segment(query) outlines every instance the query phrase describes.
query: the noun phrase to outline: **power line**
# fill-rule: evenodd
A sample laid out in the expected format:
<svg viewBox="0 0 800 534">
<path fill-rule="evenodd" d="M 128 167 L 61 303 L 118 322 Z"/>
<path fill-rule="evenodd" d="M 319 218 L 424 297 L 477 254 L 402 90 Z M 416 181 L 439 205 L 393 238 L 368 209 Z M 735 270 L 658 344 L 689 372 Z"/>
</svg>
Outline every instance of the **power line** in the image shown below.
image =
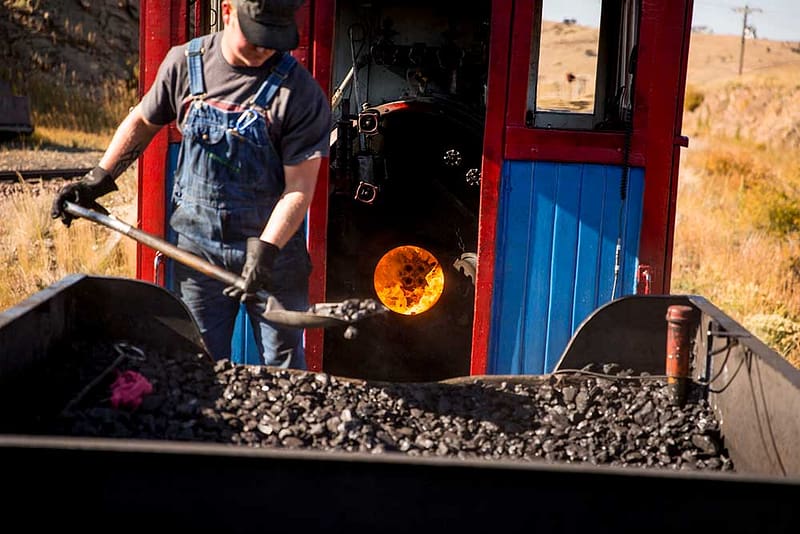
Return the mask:
<svg viewBox="0 0 800 534">
<path fill-rule="evenodd" d="M 750 13 L 763 12 L 760 8 L 751 8 L 746 5 L 744 7 L 732 8 L 736 13 L 743 13 L 743 21 L 740 50 L 740 56 L 738 74 L 742 75 L 743 65 L 745 44 L 746 32 L 749 28 L 755 36 L 755 28 L 747 26 L 747 18 Z"/>
</svg>

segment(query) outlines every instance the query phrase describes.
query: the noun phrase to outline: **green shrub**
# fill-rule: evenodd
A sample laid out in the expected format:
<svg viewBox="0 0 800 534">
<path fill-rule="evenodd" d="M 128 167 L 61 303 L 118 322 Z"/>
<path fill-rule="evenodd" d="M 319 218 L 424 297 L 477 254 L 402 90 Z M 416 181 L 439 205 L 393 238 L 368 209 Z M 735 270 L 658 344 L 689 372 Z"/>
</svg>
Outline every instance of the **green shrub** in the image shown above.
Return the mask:
<svg viewBox="0 0 800 534">
<path fill-rule="evenodd" d="M 793 319 L 776 314 L 767 314 L 755 314 L 750 316 L 745 319 L 744 326 L 752 331 L 757 337 L 783 355 L 787 356 L 797 352 L 800 347 L 800 322 Z"/>
<path fill-rule="evenodd" d="M 696 110 L 704 101 L 705 97 L 704 93 L 700 91 L 692 86 L 688 86 L 686 90 L 685 96 L 684 103 L 685 110 L 692 112 Z"/>
<path fill-rule="evenodd" d="M 771 205 L 768 211 L 768 229 L 772 232 L 781 236 L 800 231 L 800 208 L 793 202 L 784 195 L 782 195 L 781 201 Z"/>
</svg>

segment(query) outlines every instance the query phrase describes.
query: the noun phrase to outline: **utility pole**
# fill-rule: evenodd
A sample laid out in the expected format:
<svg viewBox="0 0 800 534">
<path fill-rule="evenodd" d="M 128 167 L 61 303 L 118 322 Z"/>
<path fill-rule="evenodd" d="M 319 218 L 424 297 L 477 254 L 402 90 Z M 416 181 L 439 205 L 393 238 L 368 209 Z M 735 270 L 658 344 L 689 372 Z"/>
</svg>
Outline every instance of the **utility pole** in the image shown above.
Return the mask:
<svg viewBox="0 0 800 534">
<path fill-rule="evenodd" d="M 739 65 L 738 74 L 742 75 L 745 44 L 745 38 L 746 32 L 748 28 L 747 21 L 749 13 L 762 12 L 762 10 L 758 8 L 751 8 L 746 5 L 743 7 L 737 8 L 733 8 L 734 11 L 738 13 L 743 13 L 743 23 L 741 39 Z"/>
</svg>

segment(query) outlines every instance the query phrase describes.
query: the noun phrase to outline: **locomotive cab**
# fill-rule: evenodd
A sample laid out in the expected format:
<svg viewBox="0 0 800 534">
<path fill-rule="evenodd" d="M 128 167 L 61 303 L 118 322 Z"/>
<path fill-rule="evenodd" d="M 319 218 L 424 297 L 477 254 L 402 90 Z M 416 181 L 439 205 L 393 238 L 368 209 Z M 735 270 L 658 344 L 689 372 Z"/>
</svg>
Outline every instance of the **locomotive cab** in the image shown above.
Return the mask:
<svg viewBox="0 0 800 534">
<path fill-rule="evenodd" d="M 471 3 L 386 0 L 306 2 L 297 15 L 301 45 L 291 53 L 309 69 L 330 97 L 333 113 L 328 164 L 324 165 L 307 219 L 308 244 L 312 259 L 311 302 L 332 302 L 354 297 L 381 299 L 391 312 L 359 324 L 357 337 L 336 328 L 307 330 L 305 340 L 308 369 L 359 378 L 399 381 L 437 380 L 469 374 L 540 374 L 552 371 L 575 331 L 592 312 L 611 300 L 638 292 L 668 293 L 679 147 L 687 141 L 679 135 L 692 3 L 649 0 L 604 0 L 578 24 L 568 14 L 579 6 L 552 0 L 500 0 Z M 169 46 L 220 27 L 219 1 L 185 3 L 175 0 L 166 8 L 145 4 L 142 31 L 142 90 L 146 90 Z M 140 162 L 140 218 L 143 231 L 168 236 L 168 194 L 180 134 L 173 128 L 155 139 Z M 169 268 L 150 251 L 140 246 L 136 276 L 170 286 Z M 253 344 L 244 323 L 232 348 L 234 360 L 250 363 Z M 164 32 L 155 11 L 177 31 Z"/>
</svg>

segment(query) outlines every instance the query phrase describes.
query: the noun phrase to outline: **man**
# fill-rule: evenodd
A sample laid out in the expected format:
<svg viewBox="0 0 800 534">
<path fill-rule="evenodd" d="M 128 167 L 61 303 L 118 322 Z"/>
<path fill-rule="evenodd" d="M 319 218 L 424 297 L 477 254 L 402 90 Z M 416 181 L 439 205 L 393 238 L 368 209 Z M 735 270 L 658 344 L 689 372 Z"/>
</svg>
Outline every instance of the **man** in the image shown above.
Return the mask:
<svg viewBox="0 0 800 534">
<path fill-rule="evenodd" d="M 79 181 L 64 187 L 53 202 L 52 216 L 69 225 L 72 218 L 62 208 L 66 200 L 91 208 L 99 197 L 116 189 L 114 180 L 139 157 L 158 130 L 175 119 L 183 137 L 174 180 L 172 226 L 178 236 L 176 245 L 232 272 L 240 272 L 247 284 L 244 292 L 177 263 L 175 267 L 175 287 L 197 321 L 207 347 L 214 359 L 230 358 L 230 342 L 240 302 L 244 300 L 264 364 L 305 369 L 301 330 L 271 325 L 260 316 L 265 305 L 248 297 L 262 289 L 270 290 L 286 309 L 305 311 L 308 307 L 308 280 L 311 268 L 303 222 L 315 188 L 321 159 L 329 154 L 330 107 L 324 93 L 308 71 L 287 53 L 299 45 L 295 14 L 303 0 L 223 0 L 221 10 L 225 30 L 198 38 L 170 50 L 162 64 L 152 87 L 117 129 L 98 166 Z"/>
</svg>

